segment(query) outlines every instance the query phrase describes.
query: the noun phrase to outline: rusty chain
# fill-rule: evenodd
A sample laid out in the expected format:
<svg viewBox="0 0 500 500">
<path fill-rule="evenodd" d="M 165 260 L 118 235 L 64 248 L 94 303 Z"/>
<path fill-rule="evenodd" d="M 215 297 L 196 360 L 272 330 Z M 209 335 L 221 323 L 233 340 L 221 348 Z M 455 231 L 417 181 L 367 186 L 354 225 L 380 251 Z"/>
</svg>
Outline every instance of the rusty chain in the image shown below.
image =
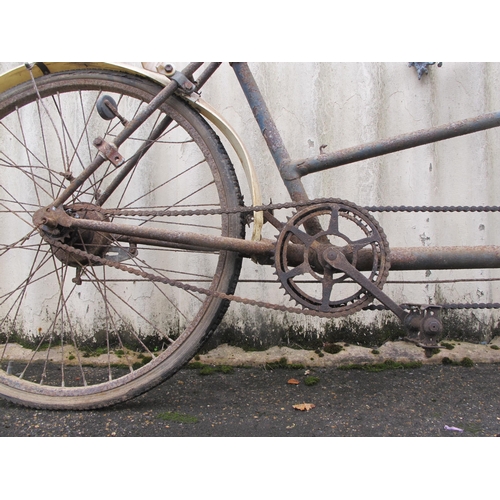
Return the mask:
<svg viewBox="0 0 500 500">
<path fill-rule="evenodd" d="M 237 207 L 230 210 L 218 209 L 176 210 L 169 209 L 163 210 L 141 210 L 107 209 L 97 207 L 87 210 L 97 210 L 107 215 L 136 216 L 144 217 L 167 216 L 217 215 L 232 214 L 249 214 L 253 212 L 267 212 L 276 210 L 300 208 L 318 204 L 343 202 L 345 201 L 337 198 L 319 198 L 302 202 L 290 202 L 253 206 L 247 206 Z M 500 212 L 500 206 L 365 206 L 364 209 L 370 212 Z"/>
<path fill-rule="evenodd" d="M 159 282 L 188 291 L 248 305 L 286 312 L 321 317 L 331 318 L 332 314 L 311 310 L 306 308 L 290 307 L 245 298 L 199 287 L 161 276 L 155 275 L 138 270 L 126 265 L 98 257 L 55 240 L 50 243 L 63 250 L 98 263 L 119 269 L 151 281 Z M 176 210 L 171 208 L 160 210 L 107 209 L 95 206 L 74 210 L 91 211 L 98 211 L 109 216 L 118 216 L 157 217 L 174 216 L 250 214 L 254 212 L 271 212 L 275 210 L 290 209 L 295 209 L 323 203 L 338 203 L 344 201 L 337 198 L 319 198 L 302 202 L 271 203 L 266 205 L 236 207 L 232 209 L 216 209 Z M 500 212 L 500 206 L 365 206 L 364 209 L 370 212 L 429 212 L 433 213 L 446 212 Z M 441 304 L 442 309 L 500 309 L 500 303 L 460 303 L 458 304 Z M 388 309 L 385 305 L 369 304 L 364 310 L 380 311 Z"/>
<path fill-rule="evenodd" d="M 228 300 L 254 306 L 287 312 L 330 318 L 330 314 L 312 310 L 289 307 L 273 304 L 263 302 L 228 294 L 214 290 L 199 287 L 161 276 L 145 272 L 117 262 L 102 258 L 57 241 L 51 239 L 50 244 L 60 249 L 74 254 L 85 259 L 87 259 L 99 264 L 115 268 L 148 280 L 154 282 L 160 282 L 169 285 L 191 292 L 198 293 L 209 296 L 213 296 L 224 300 Z"/>
</svg>

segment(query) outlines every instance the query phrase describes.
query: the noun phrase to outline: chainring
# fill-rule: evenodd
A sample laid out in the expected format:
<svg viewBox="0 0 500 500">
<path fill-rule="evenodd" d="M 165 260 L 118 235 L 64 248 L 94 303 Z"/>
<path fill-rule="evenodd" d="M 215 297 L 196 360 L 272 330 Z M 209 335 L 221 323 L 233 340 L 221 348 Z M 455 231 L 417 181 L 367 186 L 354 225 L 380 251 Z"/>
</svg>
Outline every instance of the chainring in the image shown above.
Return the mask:
<svg viewBox="0 0 500 500">
<path fill-rule="evenodd" d="M 345 273 L 335 270 L 321 259 L 321 254 L 328 248 L 334 247 L 342 251 L 352 266 L 356 267 L 361 261 L 368 262 L 368 270 L 362 273 L 381 290 L 386 281 L 390 266 L 390 251 L 386 236 L 379 224 L 366 210 L 352 203 L 341 200 L 336 201 L 309 206 L 299 211 L 287 221 L 277 238 L 275 253 L 275 262 L 276 274 L 286 292 L 300 306 L 327 314 L 332 317 L 343 317 L 359 311 L 373 301 L 373 296 Z M 298 248 L 302 262 L 290 258 L 292 246 L 296 257 Z M 321 229 L 312 234 L 311 227 L 320 222 Z"/>
</svg>

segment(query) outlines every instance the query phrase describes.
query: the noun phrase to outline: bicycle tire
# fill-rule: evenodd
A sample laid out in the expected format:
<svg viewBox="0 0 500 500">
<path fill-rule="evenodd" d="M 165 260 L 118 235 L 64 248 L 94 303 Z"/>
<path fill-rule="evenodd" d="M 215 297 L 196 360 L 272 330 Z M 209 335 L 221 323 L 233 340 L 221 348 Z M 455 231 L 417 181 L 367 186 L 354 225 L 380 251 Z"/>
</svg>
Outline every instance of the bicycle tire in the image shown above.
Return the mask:
<svg viewBox="0 0 500 500">
<path fill-rule="evenodd" d="M 37 209 L 48 205 L 97 153 L 91 142 L 97 135 L 111 142 L 123 125 L 118 118 L 107 121 L 96 112 L 96 99 L 109 94 L 117 103 L 120 114 L 129 120 L 159 92 L 159 85 L 144 78 L 108 70 L 79 70 L 47 75 L 22 84 L 0 95 L 0 267 L 5 275 L 0 284 L 0 396 L 25 406 L 49 409 L 90 409 L 108 406 L 134 398 L 169 378 L 190 360 L 217 327 L 229 306 L 229 301 L 187 291 L 139 277 L 114 268 L 81 261 L 49 244 L 45 234 L 33 226 L 32 215 Z M 119 150 L 128 160 L 163 117 L 172 122 L 103 205 L 99 201 L 119 169 L 106 162 L 65 204 L 66 211 L 73 214 L 81 207 L 147 209 L 212 207 L 232 210 L 243 203 L 233 166 L 217 135 L 197 112 L 177 96 L 172 96 Z M 242 258 L 233 251 L 199 252 L 123 242 L 117 235 L 103 236 L 75 231 L 58 233 L 59 241 L 104 257 L 113 255 L 138 271 L 199 283 L 205 288 L 231 294 L 237 285 Z M 243 216 L 233 215 L 173 218 L 143 217 L 138 221 L 118 216 L 105 216 L 116 222 L 164 228 L 175 223 L 202 233 L 244 238 Z M 92 218 L 98 212 L 90 210 L 77 215 Z"/>
</svg>

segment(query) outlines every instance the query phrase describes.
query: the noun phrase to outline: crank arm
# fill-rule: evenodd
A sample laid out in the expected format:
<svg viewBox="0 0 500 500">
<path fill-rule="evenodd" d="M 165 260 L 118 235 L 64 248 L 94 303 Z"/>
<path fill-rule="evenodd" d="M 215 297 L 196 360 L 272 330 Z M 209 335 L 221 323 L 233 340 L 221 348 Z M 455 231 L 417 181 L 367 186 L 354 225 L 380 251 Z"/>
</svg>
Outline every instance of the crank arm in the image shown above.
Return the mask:
<svg viewBox="0 0 500 500">
<path fill-rule="evenodd" d="M 326 263 L 335 269 L 343 272 L 349 276 L 388 308 L 404 323 L 408 313 L 391 299 L 379 288 L 350 263 L 341 250 L 333 247 L 329 247 L 322 253 L 322 257 Z"/>
</svg>

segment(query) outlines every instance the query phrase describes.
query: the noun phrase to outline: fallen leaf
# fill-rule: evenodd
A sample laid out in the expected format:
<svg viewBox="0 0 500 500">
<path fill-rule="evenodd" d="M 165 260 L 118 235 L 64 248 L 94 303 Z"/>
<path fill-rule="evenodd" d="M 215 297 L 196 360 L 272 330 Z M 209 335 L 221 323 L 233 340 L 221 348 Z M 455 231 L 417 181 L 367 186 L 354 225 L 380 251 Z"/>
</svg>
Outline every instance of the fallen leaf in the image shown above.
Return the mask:
<svg viewBox="0 0 500 500">
<path fill-rule="evenodd" d="M 298 385 L 300 382 L 296 379 L 293 378 L 289 379 L 287 383 L 290 384 L 294 385 Z"/>
<path fill-rule="evenodd" d="M 293 409 L 294 408 L 301 411 L 308 411 L 316 406 L 313 404 L 307 403 L 303 403 L 301 404 L 293 405 Z"/>
</svg>

